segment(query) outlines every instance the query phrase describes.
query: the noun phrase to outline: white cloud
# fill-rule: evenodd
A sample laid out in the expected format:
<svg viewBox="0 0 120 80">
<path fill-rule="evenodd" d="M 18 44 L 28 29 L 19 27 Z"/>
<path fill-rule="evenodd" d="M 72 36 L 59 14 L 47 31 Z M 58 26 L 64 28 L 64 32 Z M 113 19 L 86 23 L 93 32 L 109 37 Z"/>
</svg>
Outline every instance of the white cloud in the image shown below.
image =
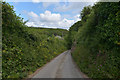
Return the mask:
<svg viewBox="0 0 120 80">
<path fill-rule="evenodd" d="M 61 21 L 59 22 L 58 23 L 59 27 L 66 29 L 70 29 L 68 28 L 71 27 L 72 23 L 73 25 L 75 21 L 73 20 L 69 20 L 65 18 Z"/>
<path fill-rule="evenodd" d="M 27 22 L 26 25 L 30 27 L 31 26 L 36 27 L 37 25 L 33 22 Z"/>
<path fill-rule="evenodd" d="M 51 13 L 51 12 L 47 10 L 43 13 L 40 13 L 40 15 L 35 14 L 37 13 L 31 12 L 26 12 L 29 18 L 29 22 L 26 23 L 26 25 L 36 27 L 43 27 L 52 28 L 56 28 L 69 29 L 69 26 L 70 28 L 72 24 L 73 25 L 76 21 L 81 20 L 77 18 L 79 18 L 79 15 L 74 16 L 74 19 L 70 19 L 72 20 L 65 18 L 62 19 L 62 15 L 61 15 L 57 13 Z"/>
<path fill-rule="evenodd" d="M 46 2 L 67 2 L 67 0 L 32 0 L 33 3 Z M 31 2 L 30 0 L 29 2 Z"/>
<path fill-rule="evenodd" d="M 75 22 L 82 20 L 80 18 L 80 14 L 76 14 L 78 15 L 74 16 Z"/>
<path fill-rule="evenodd" d="M 46 8 L 52 5 L 56 6 L 60 5 L 59 2 L 42 2 L 42 6 L 45 8 Z"/>
<path fill-rule="evenodd" d="M 38 16 L 38 15 L 31 11 L 31 12 L 28 13 L 29 16 L 37 18 Z"/>
<path fill-rule="evenodd" d="M 61 16 L 62 15 L 58 14 L 53 13 L 53 14 L 49 11 L 45 11 L 45 13 L 40 14 L 40 19 L 43 21 L 52 22 L 56 22 L 61 20 Z"/>
<path fill-rule="evenodd" d="M 43 2 L 42 4 L 44 8 L 46 8 L 52 4 L 52 3 L 47 2 Z"/>
<path fill-rule="evenodd" d="M 71 15 L 67 14 L 63 14 L 62 17 L 66 18 L 71 19 Z"/>
<path fill-rule="evenodd" d="M 74 10 L 75 12 L 75 10 L 79 11 L 77 10 L 81 11 L 84 7 L 85 6 L 91 5 L 91 6 L 95 3 L 93 2 L 71 2 L 67 5 L 65 4 L 61 6 L 61 5 L 55 7 L 54 10 L 55 11 L 60 12 L 64 12 Z M 74 13 L 73 11 L 72 13 Z"/>
<path fill-rule="evenodd" d="M 33 3 L 38 3 L 42 0 L 32 0 Z"/>
</svg>

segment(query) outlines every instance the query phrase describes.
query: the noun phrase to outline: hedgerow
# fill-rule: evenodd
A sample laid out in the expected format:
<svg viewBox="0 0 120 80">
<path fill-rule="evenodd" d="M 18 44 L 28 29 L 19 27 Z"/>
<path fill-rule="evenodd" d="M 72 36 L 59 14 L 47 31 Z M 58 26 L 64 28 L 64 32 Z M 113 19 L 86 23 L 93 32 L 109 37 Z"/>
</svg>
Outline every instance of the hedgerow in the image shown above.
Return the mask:
<svg viewBox="0 0 120 80">
<path fill-rule="evenodd" d="M 42 66 L 61 53 L 66 50 L 64 39 L 64 37 L 67 33 L 67 30 L 59 29 L 53 29 L 39 28 L 27 27 L 23 21 L 23 20 L 21 17 L 17 16 L 14 10 L 13 11 L 13 6 L 12 6 L 5 2 L 2 2 L 2 39 L 2 77 L 3 79 L 10 78 L 15 78 L 19 79 L 24 78 L 33 73 L 34 71 Z M 55 36 L 62 36 L 63 39 L 60 39 Z"/>
<path fill-rule="evenodd" d="M 120 11 L 120 7 L 118 2 L 113 3 L 113 2 L 99 2 L 94 5 L 95 6 L 90 7 L 90 6 L 84 8 L 81 14 L 85 16 L 80 17 L 82 18 L 81 23 L 78 23 L 78 22 L 71 27 L 69 31 L 70 31 L 68 35 L 68 39 L 71 45 L 72 45 L 71 48 L 73 47 L 75 48 L 73 52 L 72 51 L 72 55 L 77 64 L 83 72 L 87 74 L 90 78 L 120 78 L 120 53 L 119 55 L 120 51 L 120 15 L 119 17 Z M 70 34 L 74 32 L 76 34 Z M 77 31 L 75 29 L 75 28 L 79 30 Z M 77 27 L 74 25 L 78 25 Z M 79 26 L 79 29 L 78 28 Z"/>
</svg>

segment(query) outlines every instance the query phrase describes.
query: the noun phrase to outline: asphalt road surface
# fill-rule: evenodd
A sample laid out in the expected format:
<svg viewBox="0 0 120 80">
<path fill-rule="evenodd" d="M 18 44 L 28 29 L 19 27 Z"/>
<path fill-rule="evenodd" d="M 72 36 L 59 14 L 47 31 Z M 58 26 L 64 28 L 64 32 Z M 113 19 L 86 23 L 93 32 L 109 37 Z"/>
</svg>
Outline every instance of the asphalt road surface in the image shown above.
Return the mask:
<svg viewBox="0 0 120 80">
<path fill-rule="evenodd" d="M 47 64 L 41 69 L 40 70 L 37 74 L 32 77 L 35 78 L 83 78 L 79 70 L 73 61 L 71 55 L 70 50 L 66 51 L 61 54 L 55 58 L 50 62 Z"/>
</svg>

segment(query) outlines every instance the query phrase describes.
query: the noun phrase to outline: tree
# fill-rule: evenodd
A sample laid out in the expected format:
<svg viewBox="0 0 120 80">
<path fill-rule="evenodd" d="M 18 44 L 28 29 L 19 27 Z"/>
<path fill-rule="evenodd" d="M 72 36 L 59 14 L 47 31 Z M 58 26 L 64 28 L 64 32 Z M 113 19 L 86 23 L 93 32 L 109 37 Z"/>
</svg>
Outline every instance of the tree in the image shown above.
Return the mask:
<svg viewBox="0 0 120 80">
<path fill-rule="evenodd" d="M 86 21 L 88 16 L 91 12 L 92 8 L 91 6 L 87 6 L 86 8 L 85 6 L 81 13 L 81 17 L 82 21 Z"/>
</svg>

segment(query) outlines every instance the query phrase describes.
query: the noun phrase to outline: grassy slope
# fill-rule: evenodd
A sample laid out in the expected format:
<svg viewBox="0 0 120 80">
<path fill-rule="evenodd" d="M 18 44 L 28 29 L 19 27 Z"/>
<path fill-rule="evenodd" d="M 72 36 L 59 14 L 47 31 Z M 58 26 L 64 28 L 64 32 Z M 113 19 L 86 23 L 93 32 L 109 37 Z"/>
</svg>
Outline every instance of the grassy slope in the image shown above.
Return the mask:
<svg viewBox="0 0 120 80">
<path fill-rule="evenodd" d="M 61 35 L 61 31 L 65 32 L 66 33 L 68 31 L 64 30 L 60 30 L 59 32 L 59 29 L 55 30 L 56 29 L 51 30 L 49 29 L 45 29 L 29 28 L 25 28 L 26 30 L 27 31 L 23 34 L 21 34 L 25 36 L 23 36 L 17 35 L 17 32 L 14 34 L 8 36 L 10 37 L 4 36 L 3 41 L 3 78 L 9 77 L 8 78 L 14 77 L 18 78 L 20 77 L 22 78 L 33 72 L 38 68 L 42 66 L 56 56 L 66 50 L 65 45 L 65 44 L 64 40 L 56 38 L 54 35 L 57 31 L 59 33 L 56 35 Z M 16 30 L 19 32 L 21 31 Z"/>
</svg>

